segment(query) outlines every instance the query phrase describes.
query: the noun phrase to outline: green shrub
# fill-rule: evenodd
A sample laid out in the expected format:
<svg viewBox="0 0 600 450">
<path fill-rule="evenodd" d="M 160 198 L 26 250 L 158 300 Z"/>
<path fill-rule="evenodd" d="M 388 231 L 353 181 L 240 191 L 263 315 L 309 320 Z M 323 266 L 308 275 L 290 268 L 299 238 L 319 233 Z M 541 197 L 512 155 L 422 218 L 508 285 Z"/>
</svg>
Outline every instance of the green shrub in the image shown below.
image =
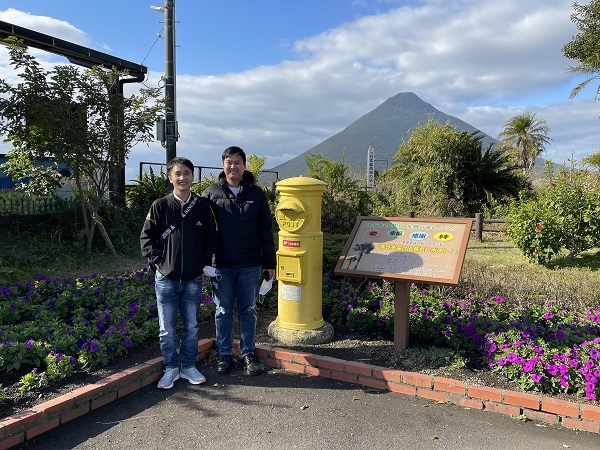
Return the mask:
<svg viewBox="0 0 600 450">
<path fill-rule="evenodd" d="M 150 172 L 143 174 L 141 179 L 132 181 L 134 183 L 126 185 L 126 202 L 129 208 L 134 209 L 139 209 L 146 213 L 149 209 L 153 201 L 165 195 L 168 191 L 168 180 L 165 172 L 161 170 L 160 174 L 155 174 L 151 167 Z"/>
<path fill-rule="evenodd" d="M 507 228 L 507 235 L 530 261 L 540 264 L 547 264 L 564 250 L 568 251 L 567 258 L 571 258 L 598 245 L 600 241 L 600 187 L 598 174 L 572 168 L 568 170 L 563 168 L 543 187 L 538 189 L 535 199 L 513 202 L 509 210 L 509 224 Z"/>
<path fill-rule="evenodd" d="M 335 268 L 346 243 L 348 239 L 348 234 L 324 234 L 323 241 L 323 273 L 332 272 Z"/>
</svg>

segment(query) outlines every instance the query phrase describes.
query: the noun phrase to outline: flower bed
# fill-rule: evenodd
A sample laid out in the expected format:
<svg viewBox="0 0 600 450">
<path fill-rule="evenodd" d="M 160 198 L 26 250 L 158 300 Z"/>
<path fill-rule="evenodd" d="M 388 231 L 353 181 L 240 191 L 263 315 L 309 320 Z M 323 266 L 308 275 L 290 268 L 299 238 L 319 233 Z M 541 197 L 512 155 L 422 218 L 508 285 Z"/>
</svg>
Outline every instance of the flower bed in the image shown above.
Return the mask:
<svg viewBox="0 0 600 450">
<path fill-rule="evenodd" d="M 472 361 L 517 383 L 525 390 L 549 393 L 570 393 L 596 402 L 600 395 L 600 308 L 580 314 L 569 310 L 565 305 L 553 304 L 522 305 L 517 300 L 509 301 L 501 297 L 479 298 L 472 292 L 464 298 L 443 298 L 434 292 L 412 285 L 411 292 L 410 327 L 411 335 L 425 342 L 450 348 Z M 55 378 L 66 378 L 79 368 L 103 365 L 130 352 L 147 339 L 156 339 L 158 332 L 153 276 L 144 270 L 122 278 L 104 278 L 93 276 L 68 283 L 58 283 L 45 278 L 12 287 L 0 287 L 0 373 L 22 372 L 21 385 L 22 390 L 33 389 Z M 325 275 L 323 279 L 323 316 L 327 321 L 360 330 L 377 330 L 393 335 L 394 299 L 393 285 L 388 282 L 363 281 L 359 284 L 354 280 Z M 206 291 L 202 299 L 201 322 L 215 314 L 212 299 Z M 276 294 L 275 288 L 264 301 L 269 305 Z"/>
</svg>

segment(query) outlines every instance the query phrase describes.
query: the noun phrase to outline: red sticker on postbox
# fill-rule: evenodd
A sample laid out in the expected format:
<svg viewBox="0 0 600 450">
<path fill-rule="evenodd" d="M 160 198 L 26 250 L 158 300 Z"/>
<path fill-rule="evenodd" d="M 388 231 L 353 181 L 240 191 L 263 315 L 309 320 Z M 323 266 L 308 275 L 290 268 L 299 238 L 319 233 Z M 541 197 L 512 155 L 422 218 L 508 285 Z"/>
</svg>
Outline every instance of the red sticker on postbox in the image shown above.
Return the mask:
<svg viewBox="0 0 600 450">
<path fill-rule="evenodd" d="M 283 246 L 286 247 L 300 247 L 301 243 L 300 241 L 284 240 L 283 241 Z"/>
</svg>

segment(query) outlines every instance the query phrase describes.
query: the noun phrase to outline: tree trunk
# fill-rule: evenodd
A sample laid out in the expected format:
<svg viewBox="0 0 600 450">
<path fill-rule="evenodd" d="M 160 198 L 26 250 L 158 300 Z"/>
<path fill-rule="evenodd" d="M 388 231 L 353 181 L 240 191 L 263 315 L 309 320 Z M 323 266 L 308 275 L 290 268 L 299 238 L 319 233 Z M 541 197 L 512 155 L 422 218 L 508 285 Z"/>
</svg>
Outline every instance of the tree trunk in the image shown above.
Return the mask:
<svg viewBox="0 0 600 450">
<path fill-rule="evenodd" d="M 117 254 L 113 244 L 101 220 L 93 206 L 92 206 L 88 200 L 87 206 L 92 217 L 93 224 L 98 226 L 101 235 L 104 240 L 106 245 L 111 253 L 116 260 Z"/>
</svg>

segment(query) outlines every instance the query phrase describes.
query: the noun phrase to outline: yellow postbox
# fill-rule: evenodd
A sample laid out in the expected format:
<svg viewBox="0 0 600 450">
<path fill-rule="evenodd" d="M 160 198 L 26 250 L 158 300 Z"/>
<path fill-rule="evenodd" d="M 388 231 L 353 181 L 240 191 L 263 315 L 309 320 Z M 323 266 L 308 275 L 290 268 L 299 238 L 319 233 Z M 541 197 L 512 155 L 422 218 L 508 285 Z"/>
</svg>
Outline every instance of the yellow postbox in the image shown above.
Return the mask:
<svg viewBox="0 0 600 450">
<path fill-rule="evenodd" d="M 279 230 L 276 276 L 278 281 L 278 318 L 269 325 L 269 335 L 286 344 L 300 343 L 304 342 L 319 343 L 325 342 L 333 337 L 333 328 L 322 319 L 322 270 L 323 236 L 321 229 L 321 202 L 326 183 L 309 177 L 295 177 L 280 181 L 275 185 L 281 197 L 275 212 Z"/>
</svg>

